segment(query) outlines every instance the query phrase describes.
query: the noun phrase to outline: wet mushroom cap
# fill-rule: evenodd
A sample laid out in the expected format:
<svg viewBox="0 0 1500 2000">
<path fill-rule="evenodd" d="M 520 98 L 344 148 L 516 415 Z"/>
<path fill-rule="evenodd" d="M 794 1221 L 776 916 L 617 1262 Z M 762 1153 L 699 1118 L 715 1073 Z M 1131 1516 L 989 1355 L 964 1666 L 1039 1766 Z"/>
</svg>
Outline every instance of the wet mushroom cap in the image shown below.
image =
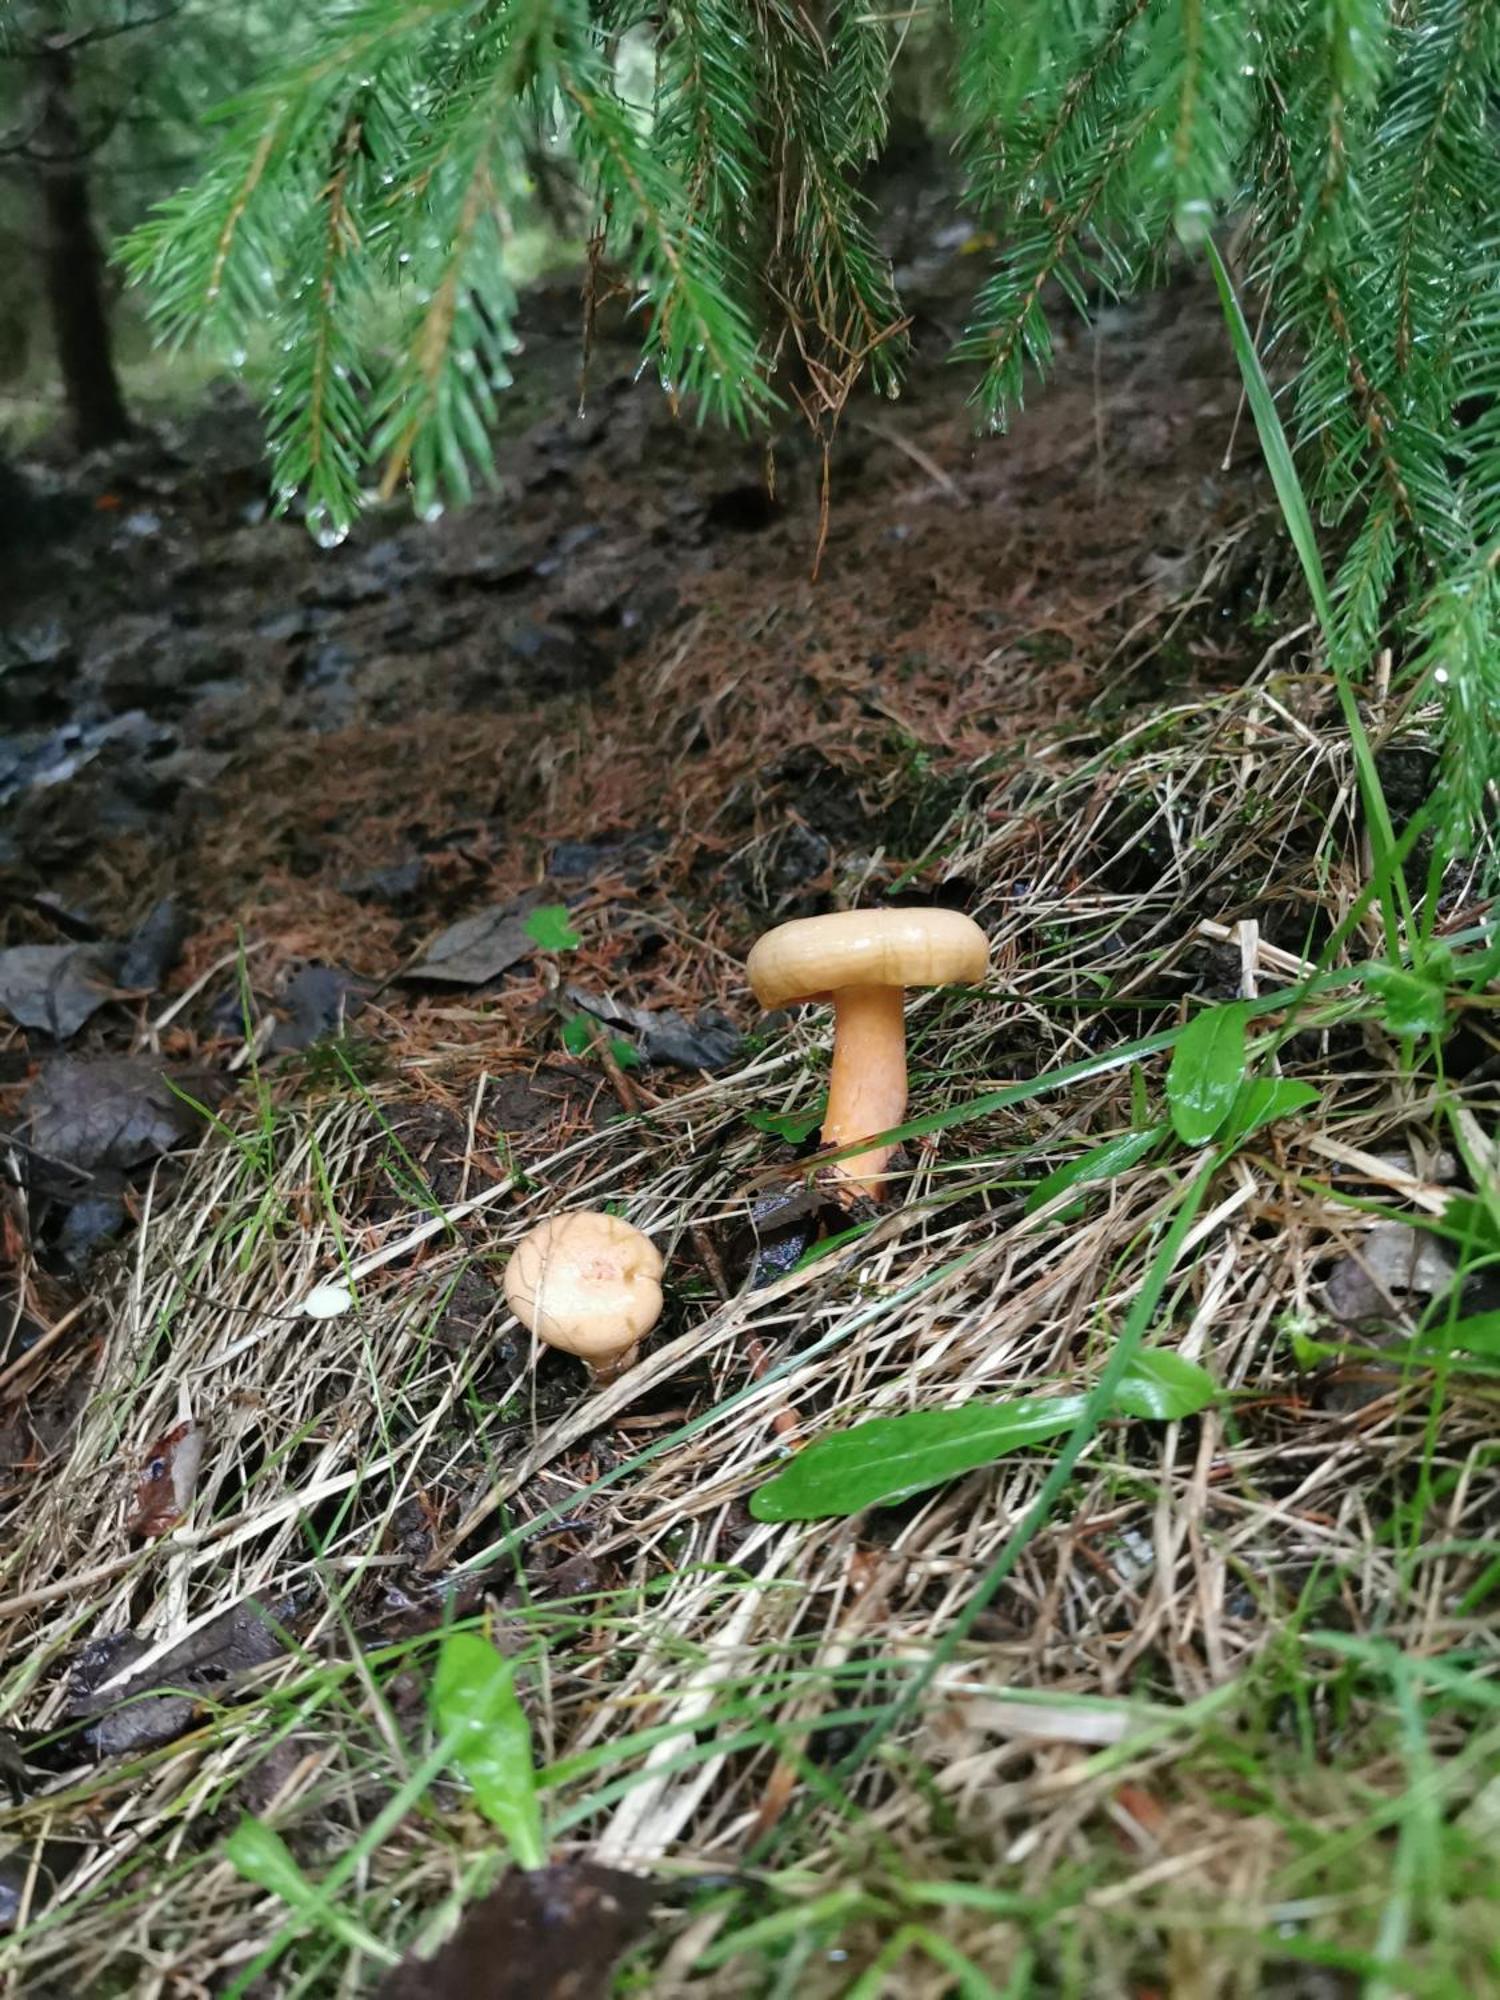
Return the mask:
<svg viewBox="0 0 1500 2000">
<path fill-rule="evenodd" d="M 620 1218 L 598 1212 L 580 1211 L 556 1216 L 538 1226 L 519 1242 L 505 1270 L 504 1287 L 508 1304 L 519 1319 L 549 1345 L 591 1361 L 606 1360 L 633 1347 L 657 1321 L 662 1309 L 662 1257 L 647 1237 Z"/>
<path fill-rule="evenodd" d="M 937 908 L 852 911 L 788 922 L 760 938 L 746 962 L 749 979 L 756 996 L 766 1008 L 827 997 L 849 989 L 889 987 L 930 987 L 981 982 L 988 968 L 988 940 L 978 924 L 960 912 Z"/>
</svg>

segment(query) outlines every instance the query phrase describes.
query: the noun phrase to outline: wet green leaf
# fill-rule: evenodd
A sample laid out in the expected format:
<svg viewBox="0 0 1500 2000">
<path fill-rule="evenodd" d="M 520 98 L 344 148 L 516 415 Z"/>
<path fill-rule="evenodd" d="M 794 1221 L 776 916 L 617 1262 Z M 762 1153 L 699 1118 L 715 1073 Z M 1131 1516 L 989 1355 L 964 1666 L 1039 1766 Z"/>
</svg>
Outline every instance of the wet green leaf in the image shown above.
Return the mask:
<svg viewBox="0 0 1500 2000">
<path fill-rule="evenodd" d="M 1024 1212 L 1029 1214 L 1065 1190 L 1076 1185 L 1111 1179 L 1125 1172 L 1145 1155 L 1162 1135 L 1162 1127 L 1153 1126 L 1144 1130 L 1128 1132 L 1102 1143 L 1050 1173 L 1033 1187 L 1026 1199 Z"/>
<path fill-rule="evenodd" d="M 1116 1392 L 1116 1407 L 1124 1414 L 1156 1421 L 1178 1420 L 1195 1414 L 1211 1404 L 1217 1392 L 1213 1379 L 1203 1367 L 1168 1349 L 1144 1349 L 1133 1359 Z"/>
<path fill-rule="evenodd" d="M 1208 1010 L 1188 1023 L 1176 1046 L 1167 1080 L 1167 1094 L 1173 1126 L 1180 1139 L 1189 1146 L 1207 1145 L 1228 1118 L 1246 1074 L 1246 1029 L 1251 1010 L 1246 1002 L 1235 1002 Z"/>
<path fill-rule="evenodd" d="M 246 1814 L 223 1843 L 223 1855 L 244 1879 L 276 1895 L 307 1924 L 339 1939 L 356 1950 L 380 1957 L 394 1958 L 350 1913 L 339 1908 L 302 1870 L 281 1836 L 262 1821 Z"/>
<path fill-rule="evenodd" d="M 1489 1311 L 1460 1319 L 1452 1324 L 1434 1327 L 1428 1337 L 1429 1341 L 1477 1355 L 1500 1358 L 1500 1311 Z"/>
<path fill-rule="evenodd" d="M 317 1890 L 304 1874 L 281 1837 L 262 1821 L 247 1815 L 241 1819 L 224 1843 L 223 1855 L 245 1879 L 279 1896 L 292 1907 L 306 1912 L 319 1902 Z"/>
<path fill-rule="evenodd" d="M 596 1023 L 588 1016 L 578 1014 L 568 1018 L 563 1025 L 561 1037 L 564 1048 L 575 1057 L 586 1058 L 597 1052 L 601 1031 Z M 611 1035 L 607 1038 L 609 1051 L 616 1064 L 623 1069 L 639 1067 L 641 1058 L 634 1045 L 618 1036 Z"/>
<path fill-rule="evenodd" d="M 1087 1404 L 1086 1395 L 1056 1395 L 996 1403 L 970 1403 L 946 1410 L 913 1411 L 896 1417 L 872 1419 L 811 1443 L 750 1499 L 750 1513 L 764 1522 L 843 1517 L 877 1504 L 888 1504 L 980 1468 L 1020 1447 L 1046 1441 L 1072 1429 Z M 1215 1385 L 1203 1369 L 1168 1352 L 1152 1350 L 1135 1357 L 1118 1386 L 1115 1405 L 1122 1414 L 1161 1421 L 1188 1415 L 1212 1401 Z"/>
<path fill-rule="evenodd" d="M 1441 984 L 1418 973 L 1389 965 L 1370 966 L 1365 975 L 1365 984 L 1383 1003 L 1382 1023 L 1391 1034 L 1401 1037 L 1422 1037 L 1442 1034 L 1446 1025 L 1447 1014 L 1446 991 Z"/>
<path fill-rule="evenodd" d="M 1468 1192 L 1457 1192 L 1450 1196 L 1441 1217 L 1425 1219 L 1423 1226 L 1461 1245 L 1467 1254 L 1466 1260 L 1500 1256 L 1500 1224 L 1489 1202 L 1482 1197 Z"/>
<path fill-rule="evenodd" d="M 1225 1139 L 1240 1139 L 1278 1120 L 1295 1115 L 1319 1102 L 1320 1094 L 1315 1087 L 1301 1080 L 1275 1077 L 1250 1079 L 1241 1087 L 1228 1118 L 1224 1133 Z"/>
<path fill-rule="evenodd" d="M 569 951 L 577 949 L 582 942 L 581 935 L 572 928 L 567 907 L 563 904 L 540 905 L 527 915 L 524 926 L 527 935 L 542 949 L 548 951 Z"/>
<path fill-rule="evenodd" d="M 755 1129 L 779 1138 L 792 1145 L 800 1145 L 820 1126 L 825 1114 L 826 1104 L 826 1098 L 810 1109 L 782 1114 L 751 1110 L 745 1114 L 747 1122 Z"/>
<path fill-rule="evenodd" d="M 546 1852 L 536 1786 L 529 1725 L 515 1689 L 512 1665 L 487 1641 L 475 1633 L 451 1633 L 443 1643 L 430 1696 L 437 1727 L 445 1737 L 458 1732 L 452 1760 L 472 1788 L 481 1811 L 502 1832 L 519 1866 L 532 1870 L 545 1864 Z"/>
</svg>

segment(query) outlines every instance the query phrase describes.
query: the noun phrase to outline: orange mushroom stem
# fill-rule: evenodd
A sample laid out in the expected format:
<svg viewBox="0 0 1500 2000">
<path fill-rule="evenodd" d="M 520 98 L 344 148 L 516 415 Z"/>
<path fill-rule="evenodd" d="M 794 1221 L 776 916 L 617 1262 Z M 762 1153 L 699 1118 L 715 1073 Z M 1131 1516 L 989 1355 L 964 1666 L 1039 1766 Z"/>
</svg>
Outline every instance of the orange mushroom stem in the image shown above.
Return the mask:
<svg viewBox="0 0 1500 2000">
<path fill-rule="evenodd" d="M 833 995 L 835 1023 L 828 1102 L 820 1134 L 824 1145 L 833 1150 L 901 1125 L 908 1097 L 903 989 L 887 987 L 857 987 Z M 839 1173 L 877 1199 L 892 1146 L 882 1144 L 834 1163 Z"/>
</svg>

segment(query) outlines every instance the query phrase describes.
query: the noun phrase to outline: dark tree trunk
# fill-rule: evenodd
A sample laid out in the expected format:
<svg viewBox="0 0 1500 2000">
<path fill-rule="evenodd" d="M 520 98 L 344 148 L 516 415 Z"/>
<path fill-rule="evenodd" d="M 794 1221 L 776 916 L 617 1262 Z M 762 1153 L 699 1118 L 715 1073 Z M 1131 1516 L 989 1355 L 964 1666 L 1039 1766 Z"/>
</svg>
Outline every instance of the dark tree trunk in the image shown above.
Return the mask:
<svg viewBox="0 0 1500 2000">
<path fill-rule="evenodd" d="M 41 106 L 32 156 L 36 159 L 45 226 L 44 259 L 46 286 L 57 357 L 78 447 L 84 451 L 125 438 L 130 427 L 114 365 L 110 327 L 105 298 L 103 261 L 93 222 L 87 157 L 73 99 L 71 51 L 49 46 L 39 55 Z"/>
</svg>

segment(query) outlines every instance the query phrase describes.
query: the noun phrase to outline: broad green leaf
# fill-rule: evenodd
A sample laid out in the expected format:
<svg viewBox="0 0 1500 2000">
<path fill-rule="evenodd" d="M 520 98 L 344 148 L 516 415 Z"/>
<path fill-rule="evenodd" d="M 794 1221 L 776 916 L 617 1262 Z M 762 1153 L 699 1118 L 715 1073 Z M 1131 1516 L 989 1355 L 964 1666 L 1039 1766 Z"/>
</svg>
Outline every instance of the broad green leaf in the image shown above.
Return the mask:
<svg viewBox="0 0 1500 2000">
<path fill-rule="evenodd" d="M 1427 1337 L 1429 1341 L 1477 1355 L 1500 1357 L 1500 1311 L 1489 1311 L 1460 1319 L 1452 1324 L 1433 1327 Z"/>
<path fill-rule="evenodd" d="M 1474 1193 L 1461 1192 L 1451 1195 L 1440 1218 L 1425 1218 L 1424 1227 L 1460 1244 L 1472 1254 L 1484 1259 L 1500 1254 L 1500 1224 L 1489 1202 Z"/>
<path fill-rule="evenodd" d="M 875 1504 L 891 1502 L 980 1468 L 1016 1448 L 1062 1434 L 1075 1422 L 1087 1399 L 1076 1395 L 1022 1399 L 1008 1403 L 971 1403 L 945 1410 L 913 1411 L 893 1418 L 874 1418 L 814 1442 L 796 1455 L 782 1472 L 750 1497 L 750 1511 L 756 1519 L 771 1521 L 824 1518 L 850 1514 Z"/>
<path fill-rule="evenodd" d="M 244 1879 L 275 1894 L 306 1923 L 383 1962 L 392 1962 L 396 1956 L 368 1932 L 353 1915 L 331 1902 L 319 1885 L 305 1875 L 281 1836 L 263 1822 L 246 1814 L 223 1843 L 223 1855 Z"/>
<path fill-rule="evenodd" d="M 1401 1037 L 1422 1037 L 1442 1034 L 1447 1018 L 1446 992 L 1443 986 L 1415 972 L 1387 965 L 1369 967 L 1365 976 L 1366 987 L 1383 1002 L 1383 1024 L 1391 1034 Z"/>
<path fill-rule="evenodd" d="M 974 1402 L 946 1410 L 915 1411 L 891 1418 L 875 1418 L 819 1440 L 800 1451 L 778 1475 L 750 1496 L 750 1513 L 762 1521 L 785 1521 L 845 1516 L 878 1504 L 887 1504 L 983 1467 L 1019 1447 L 1048 1440 L 1071 1430 L 1089 1401 L 1083 1394 L 1026 1398 L 1006 1403 Z M 1215 1385 L 1203 1369 L 1168 1352 L 1153 1350 L 1133 1358 L 1116 1391 L 1116 1407 L 1125 1415 L 1163 1420 L 1189 1415 L 1212 1400 Z"/>
<path fill-rule="evenodd" d="M 1301 1080 L 1281 1078 L 1258 1078 L 1247 1081 L 1241 1088 L 1229 1115 L 1224 1132 L 1225 1140 L 1240 1139 L 1278 1120 L 1295 1115 L 1319 1101 L 1320 1094 L 1315 1087 Z"/>
<path fill-rule="evenodd" d="M 1100 1144 L 1050 1173 L 1033 1188 L 1026 1198 L 1024 1212 L 1029 1214 L 1065 1190 L 1075 1185 L 1111 1179 L 1125 1172 L 1145 1155 L 1162 1135 L 1162 1127 L 1153 1126 L 1145 1130 L 1128 1132 Z"/>
<path fill-rule="evenodd" d="M 582 943 L 581 935 L 572 928 L 567 907 L 564 903 L 537 906 L 526 918 L 524 928 L 528 936 L 542 949 L 548 951 L 572 951 Z"/>
<path fill-rule="evenodd" d="M 1213 1378 L 1203 1367 L 1168 1349 L 1145 1349 L 1133 1359 L 1116 1392 L 1116 1408 L 1127 1415 L 1158 1421 L 1172 1421 L 1192 1416 L 1212 1403 L 1217 1392 Z"/>
<path fill-rule="evenodd" d="M 481 1811 L 505 1835 L 517 1863 L 526 1870 L 545 1866 L 546 1852 L 537 1794 L 530 1729 L 515 1689 L 512 1666 L 490 1643 L 475 1633 L 451 1633 L 442 1644 L 430 1700 L 438 1728 L 445 1737 L 459 1733 L 452 1760 L 471 1786 Z"/>
<path fill-rule="evenodd" d="M 600 1032 L 591 1017 L 580 1014 L 568 1018 L 562 1029 L 561 1038 L 564 1048 L 575 1057 L 586 1058 L 596 1052 Z M 624 1069 L 639 1067 L 641 1058 L 634 1045 L 618 1036 L 610 1035 L 608 1039 L 609 1051 L 617 1066 Z"/>
<path fill-rule="evenodd" d="M 1251 1010 L 1246 1002 L 1236 1002 L 1209 1009 L 1188 1023 L 1177 1044 L 1167 1078 L 1167 1094 L 1173 1126 L 1180 1139 L 1189 1146 L 1207 1145 L 1227 1119 L 1246 1075 L 1246 1029 Z"/>
<path fill-rule="evenodd" d="M 780 1138 L 790 1144 L 799 1145 L 821 1125 L 826 1109 L 826 1098 L 813 1107 L 802 1111 L 780 1114 L 752 1110 L 745 1114 L 747 1122 L 755 1129 Z"/>
<path fill-rule="evenodd" d="M 319 1897 L 315 1886 L 305 1875 L 281 1837 L 261 1820 L 245 1815 L 224 1842 L 223 1855 L 245 1879 L 277 1895 L 291 1906 L 305 1914 L 318 1904 Z"/>
</svg>

